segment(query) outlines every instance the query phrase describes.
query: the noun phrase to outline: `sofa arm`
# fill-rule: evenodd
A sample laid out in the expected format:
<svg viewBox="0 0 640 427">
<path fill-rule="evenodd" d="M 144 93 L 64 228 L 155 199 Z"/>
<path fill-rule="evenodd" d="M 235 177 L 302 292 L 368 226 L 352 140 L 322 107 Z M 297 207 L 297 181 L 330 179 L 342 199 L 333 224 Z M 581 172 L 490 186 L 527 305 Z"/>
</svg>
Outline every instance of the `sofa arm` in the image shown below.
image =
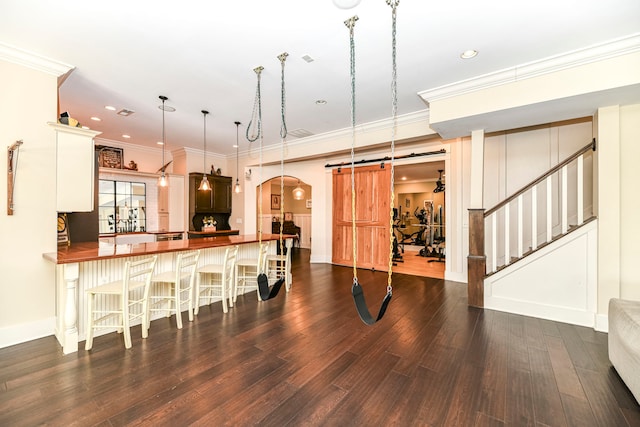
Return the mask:
<svg viewBox="0 0 640 427">
<path fill-rule="evenodd" d="M 638 402 L 640 401 L 640 301 L 633 301 L 614 298 L 609 301 L 608 317 L 609 325 L 608 341 L 609 359 L 618 373 Z"/>
</svg>

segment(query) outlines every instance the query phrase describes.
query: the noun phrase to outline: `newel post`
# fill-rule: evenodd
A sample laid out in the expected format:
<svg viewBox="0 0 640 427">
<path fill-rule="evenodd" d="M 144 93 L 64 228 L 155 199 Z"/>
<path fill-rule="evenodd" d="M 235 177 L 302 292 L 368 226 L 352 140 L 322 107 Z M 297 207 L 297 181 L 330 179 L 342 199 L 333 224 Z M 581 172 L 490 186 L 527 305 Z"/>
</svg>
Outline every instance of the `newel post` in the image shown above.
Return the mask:
<svg viewBox="0 0 640 427">
<path fill-rule="evenodd" d="M 469 254 L 467 259 L 468 263 L 468 305 L 481 308 L 484 307 L 484 278 L 486 270 L 486 257 L 484 249 L 484 209 L 469 209 Z"/>
</svg>

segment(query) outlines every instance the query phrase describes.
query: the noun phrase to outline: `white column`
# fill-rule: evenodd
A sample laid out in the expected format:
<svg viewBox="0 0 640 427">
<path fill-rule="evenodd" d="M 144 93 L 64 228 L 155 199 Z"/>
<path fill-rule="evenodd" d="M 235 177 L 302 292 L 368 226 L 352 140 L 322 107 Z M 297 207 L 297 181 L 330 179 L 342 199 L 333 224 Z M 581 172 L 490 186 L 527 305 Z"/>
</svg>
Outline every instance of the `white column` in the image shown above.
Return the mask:
<svg viewBox="0 0 640 427">
<path fill-rule="evenodd" d="M 72 263 L 70 264 L 64 264 L 64 281 L 66 290 L 65 295 L 65 299 L 63 303 L 64 317 L 62 339 L 63 353 L 68 354 L 78 351 L 78 335 L 77 320 L 78 316 L 77 305 L 77 294 L 79 275 L 79 263 Z"/>
<path fill-rule="evenodd" d="M 484 166 L 484 130 L 476 130 L 471 132 L 471 143 L 470 188 L 470 196 L 469 209 L 479 209 L 483 208 L 483 188 Z"/>
</svg>

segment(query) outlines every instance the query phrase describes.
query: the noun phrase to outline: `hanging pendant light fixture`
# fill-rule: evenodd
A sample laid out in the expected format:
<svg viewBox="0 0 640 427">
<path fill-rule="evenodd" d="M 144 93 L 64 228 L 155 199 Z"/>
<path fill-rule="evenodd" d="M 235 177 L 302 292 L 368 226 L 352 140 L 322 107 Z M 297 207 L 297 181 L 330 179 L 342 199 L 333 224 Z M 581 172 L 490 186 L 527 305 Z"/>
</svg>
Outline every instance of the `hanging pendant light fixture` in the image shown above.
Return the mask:
<svg viewBox="0 0 640 427">
<path fill-rule="evenodd" d="M 238 134 L 239 126 L 242 122 L 236 121 L 234 122 L 237 128 L 236 133 L 236 181 L 234 189 L 235 193 L 241 193 L 241 187 L 239 181 L 238 160 L 238 153 L 239 147 Z"/>
<path fill-rule="evenodd" d="M 203 191 L 211 191 L 211 186 L 207 178 L 206 161 L 206 118 L 209 112 L 205 110 L 201 110 L 204 120 L 204 134 L 203 138 L 204 142 L 203 147 L 204 145 L 203 152 L 203 176 L 200 184 L 198 190 Z"/>
<path fill-rule="evenodd" d="M 303 200 L 305 195 L 305 191 L 301 186 L 300 180 L 298 180 L 297 186 L 293 191 L 293 198 L 296 200 Z"/>
<path fill-rule="evenodd" d="M 158 107 L 162 110 L 162 162 L 161 175 L 158 181 L 158 186 L 163 187 L 168 187 L 168 178 L 165 173 L 166 164 L 165 163 L 165 148 L 166 144 L 165 133 L 165 112 L 166 110 L 165 105 L 165 101 L 169 99 L 162 95 L 158 97 L 162 101 L 162 105 Z"/>
</svg>

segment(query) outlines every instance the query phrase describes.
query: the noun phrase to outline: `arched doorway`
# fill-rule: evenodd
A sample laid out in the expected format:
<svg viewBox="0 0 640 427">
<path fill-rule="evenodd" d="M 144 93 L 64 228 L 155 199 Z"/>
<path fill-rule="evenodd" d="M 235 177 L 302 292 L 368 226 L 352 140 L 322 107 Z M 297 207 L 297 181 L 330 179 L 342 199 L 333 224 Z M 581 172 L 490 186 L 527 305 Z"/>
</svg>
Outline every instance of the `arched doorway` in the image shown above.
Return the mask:
<svg viewBox="0 0 640 427">
<path fill-rule="evenodd" d="M 264 182 L 262 186 L 262 200 L 257 201 L 262 204 L 262 218 L 259 214 L 259 204 L 257 208 L 257 218 L 262 224 L 262 229 L 264 233 L 278 234 L 280 229 L 280 218 L 282 214 L 284 221 L 285 233 L 299 229 L 298 236 L 295 246 L 299 248 L 310 249 L 312 236 L 311 217 L 312 206 L 311 202 L 312 196 L 312 186 L 292 176 L 284 176 L 284 190 L 281 184 L 281 177 L 275 177 Z M 259 198 L 259 190 L 257 193 Z"/>
</svg>

